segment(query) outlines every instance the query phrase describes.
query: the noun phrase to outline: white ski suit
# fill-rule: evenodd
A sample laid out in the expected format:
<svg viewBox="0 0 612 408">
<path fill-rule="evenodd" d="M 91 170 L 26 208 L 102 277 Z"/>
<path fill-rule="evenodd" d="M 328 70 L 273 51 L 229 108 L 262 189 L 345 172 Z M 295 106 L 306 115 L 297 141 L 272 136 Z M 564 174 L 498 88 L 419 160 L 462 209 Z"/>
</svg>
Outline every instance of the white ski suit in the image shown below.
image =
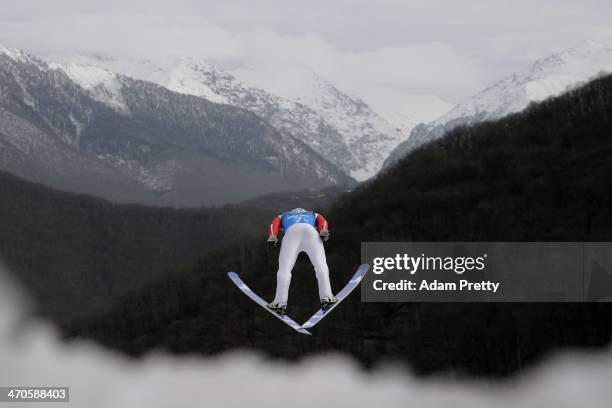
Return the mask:
<svg viewBox="0 0 612 408">
<path fill-rule="evenodd" d="M 314 267 L 317 280 L 320 298 L 333 298 L 329 277 L 329 271 L 326 261 L 324 246 L 320 232 L 328 230 L 327 222 L 324 217 L 318 214 L 301 209 L 296 209 L 290 212 L 282 214 L 276 217 L 270 226 L 270 236 L 276 237 L 280 226 L 285 232 L 281 245 L 279 259 L 279 266 L 277 274 L 277 285 L 275 298 L 272 303 L 282 305 L 287 304 L 289 288 L 291 279 L 291 273 L 300 252 L 306 252 Z"/>
</svg>

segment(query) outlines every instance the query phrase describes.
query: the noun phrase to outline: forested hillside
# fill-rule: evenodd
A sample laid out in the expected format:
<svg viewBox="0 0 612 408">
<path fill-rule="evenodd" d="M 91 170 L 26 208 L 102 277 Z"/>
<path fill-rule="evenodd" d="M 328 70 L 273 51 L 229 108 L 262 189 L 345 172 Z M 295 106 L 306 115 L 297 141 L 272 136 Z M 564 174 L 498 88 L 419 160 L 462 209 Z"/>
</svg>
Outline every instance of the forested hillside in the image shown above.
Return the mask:
<svg viewBox="0 0 612 408">
<path fill-rule="evenodd" d="M 107 313 L 62 325 L 68 335 L 92 338 L 135 355 L 160 347 L 179 352 L 215 353 L 236 348 L 252 347 L 281 358 L 297 358 L 316 351 L 335 350 L 349 353 L 367 365 L 388 361 L 404 361 L 422 373 L 450 370 L 482 375 L 510 373 L 555 350 L 576 345 L 587 347 L 608 344 L 612 332 L 610 304 L 361 304 L 357 292 L 314 329 L 314 337 L 296 335 L 244 297 L 226 276 L 226 271 L 236 270 L 253 289 L 270 299 L 274 293 L 277 252 L 265 248 L 264 236 L 219 249 L 151 285 L 126 296 Z M 327 212 L 333 235 L 327 246 L 333 288 L 340 289 L 360 262 L 360 241 L 611 241 L 612 233 L 612 77 L 608 76 L 504 119 L 456 129 L 442 139 L 418 149 L 383 174 L 350 193 L 343 194 Z M 289 313 L 300 322 L 312 314 L 318 303 L 314 273 L 305 257 L 301 257 L 293 273 Z M 153 210 L 133 209 L 135 218 Z M 104 237 L 91 242 L 103 245 Z"/>
<path fill-rule="evenodd" d="M 269 217 L 266 210 L 246 207 L 232 206 L 196 209 L 176 209 L 117 204 L 87 196 L 56 191 L 0 172 L 0 257 L 12 271 L 31 291 L 43 314 L 61 321 L 68 321 L 79 316 L 87 316 L 95 311 L 106 310 L 119 295 L 134 290 L 166 273 L 174 273 L 182 267 L 189 267 L 201 256 L 232 241 L 262 234 Z"/>
</svg>

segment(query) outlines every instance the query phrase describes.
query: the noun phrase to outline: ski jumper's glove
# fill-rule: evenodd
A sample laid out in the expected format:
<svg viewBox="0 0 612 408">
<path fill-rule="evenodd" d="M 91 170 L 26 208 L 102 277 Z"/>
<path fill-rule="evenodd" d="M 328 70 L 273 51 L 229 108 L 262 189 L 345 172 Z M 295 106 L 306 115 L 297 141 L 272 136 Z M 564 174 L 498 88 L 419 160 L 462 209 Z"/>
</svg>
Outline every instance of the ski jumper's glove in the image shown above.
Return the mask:
<svg viewBox="0 0 612 408">
<path fill-rule="evenodd" d="M 316 227 L 323 242 L 327 242 L 329 240 L 330 236 L 329 228 L 328 223 L 324 216 L 320 214 L 315 213 L 316 221 Z"/>
<path fill-rule="evenodd" d="M 268 229 L 268 237 L 267 242 L 270 247 L 277 247 L 278 243 L 278 238 L 277 238 L 279 230 L 281 226 L 281 220 L 280 216 L 276 216 L 272 221 Z"/>
<path fill-rule="evenodd" d="M 271 247 L 277 247 L 278 243 L 278 238 L 274 235 L 269 235 L 268 239 L 267 240 L 267 244 Z"/>
</svg>

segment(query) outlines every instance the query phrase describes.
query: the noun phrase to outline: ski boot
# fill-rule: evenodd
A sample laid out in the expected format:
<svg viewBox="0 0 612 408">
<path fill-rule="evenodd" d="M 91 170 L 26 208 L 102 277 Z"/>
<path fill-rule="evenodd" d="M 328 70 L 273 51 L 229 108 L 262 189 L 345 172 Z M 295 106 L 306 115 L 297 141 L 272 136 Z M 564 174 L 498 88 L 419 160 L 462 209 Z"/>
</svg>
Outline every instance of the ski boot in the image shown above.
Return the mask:
<svg viewBox="0 0 612 408">
<path fill-rule="evenodd" d="M 269 309 L 282 316 L 285 315 L 287 305 L 285 304 L 270 303 L 266 305 Z"/>
<path fill-rule="evenodd" d="M 321 302 L 321 309 L 326 310 L 330 309 L 336 302 L 337 304 L 337 299 L 334 297 L 323 297 L 320 302 Z"/>
</svg>

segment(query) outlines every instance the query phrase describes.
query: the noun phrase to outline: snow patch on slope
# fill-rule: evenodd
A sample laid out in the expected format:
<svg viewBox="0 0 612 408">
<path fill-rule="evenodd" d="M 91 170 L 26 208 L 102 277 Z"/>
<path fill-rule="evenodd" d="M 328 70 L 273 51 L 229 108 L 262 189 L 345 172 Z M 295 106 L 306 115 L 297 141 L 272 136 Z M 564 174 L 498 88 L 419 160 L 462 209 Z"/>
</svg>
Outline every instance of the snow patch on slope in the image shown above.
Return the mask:
<svg viewBox="0 0 612 408">
<path fill-rule="evenodd" d="M 108 106 L 121 113 L 129 113 L 129 109 L 122 93 L 122 84 L 117 74 L 108 70 L 98 67 L 90 65 L 81 65 L 73 63 L 57 63 L 53 62 L 49 64 L 49 69 L 59 70 L 63 71 L 69 78 L 88 91 L 94 99 Z"/>
<path fill-rule="evenodd" d="M 2 46 L 0 44 L 0 54 L 3 54 L 7 56 L 15 61 L 20 62 L 24 62 L 29 60 L 29 58 L 28 54 L 24 52 L 25 51 L 19 49 Z"/>
<path fill-rule="evenodd" d="M 98 65 L 130 77 L 156 83 L 175 92 L 190 95 L 200 96 L 212 102 L 219 103 L 228 103 L 227 98 L 212 89 L 208 84 L 208 77 L 214 77 L 221 74 L 210 65 L 205 62 L 195 61 L 189 58 L 167 58 L 154 61 L 150 60 L 117 60 L 110 58 L 96 59 L 98 60 L 88 60 L 88 63 Z"/>
<path fill-rule="evenodd" d="M 161 83 L 165 83 L 167 88 L 176 92 L 186 94 L 200 96 L 212 102 L 218 103 L 229 104 L 228 98 L 212 89 L 208 84 L 215 81 L 225 79 L 222 74 L 209 65 L 202 62 L 196 62 L 190 59 L 182 58 L 171 69 L 167 71 L 167 78 L 165 81 L 161 80 L 155 80 L 154 82 Z"/>
<path fill-rule="evenodd" d="M 541 80 L 531 81 L 525 84 L 526 96 L 529 101 L 534 101 L 536 102 L 544 100 L 552 95 L 556 95 L 566 90 L 571 86 L 583 80 L 583 78 L 579 76 L 569 75 L 551 75 Z"/>
</svg>

